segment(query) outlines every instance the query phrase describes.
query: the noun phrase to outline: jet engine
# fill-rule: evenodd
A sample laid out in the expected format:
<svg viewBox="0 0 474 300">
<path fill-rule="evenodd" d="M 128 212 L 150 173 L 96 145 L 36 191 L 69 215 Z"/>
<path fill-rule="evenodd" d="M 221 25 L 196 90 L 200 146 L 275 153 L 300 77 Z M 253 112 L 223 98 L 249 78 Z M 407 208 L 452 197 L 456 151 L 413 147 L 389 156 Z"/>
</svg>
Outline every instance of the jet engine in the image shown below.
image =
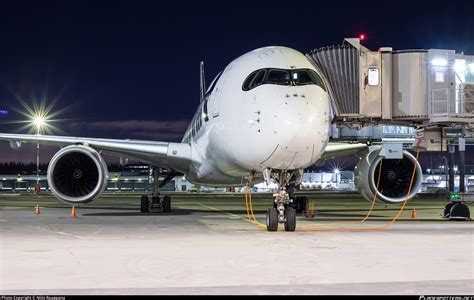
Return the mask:
<svg viewBox="0 0 474 300">
<path fill-rule="evenodd" d="M 376 201 L 380 203 L 391 204 L 403 203 L 406 199 L 410 184 L 414 167 L 416 165 L 416 172 L 410 193 L 408 196 L 408 201 L 414 198 L 421 186 L 422 182 L 422 170 L 420 165 L 414 156 L 407 151 L 403 151 L 403 159 L 383 159 L 382 168 L 380 176 L 380 181 L 377 190 L 377 186 L 380 164 L 383 158 L 379 155 L 380 149 L 372 149 L 367 155 L 361 158 L 355 169 L 355 185 L 360 194 L 369 201 L 373 200 L 375 193 L 377 194 Z"/>
<path fill-rule="evenodd" d="M 84 145 L 73 145 L 64 148 L 57 152 L 49 163 L 48 172 L 48 183 L 54 195 L 60 200 L 69 204 L 81 204 L 90 202 L 99 197 L 106 187 L 108 178 L 108 171 L 106 163 L 101 156 L 96 150 Z"/>
</svg>

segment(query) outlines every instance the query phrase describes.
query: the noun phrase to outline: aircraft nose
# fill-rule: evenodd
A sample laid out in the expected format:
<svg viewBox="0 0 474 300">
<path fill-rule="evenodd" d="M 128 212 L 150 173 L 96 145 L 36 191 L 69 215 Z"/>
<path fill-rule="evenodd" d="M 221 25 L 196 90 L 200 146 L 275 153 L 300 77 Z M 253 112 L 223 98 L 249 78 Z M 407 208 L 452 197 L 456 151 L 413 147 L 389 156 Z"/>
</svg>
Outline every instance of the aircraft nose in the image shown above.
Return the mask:
<svg viewBox="0 0 474 300">
<path fill-rule="evenodd" d="M 273 120 L 273 129 L 276 142 L 287 151 L 294 152 L 306 151 L 312 149 L 314 142 L 313 137 L 317 135 L 317 124 L 318 118 L 317 107 L 312 103 L 300 97 L 301 98 L 292 97 L 283 101 L 275 111 L 275 114 Z"/>
</svg>

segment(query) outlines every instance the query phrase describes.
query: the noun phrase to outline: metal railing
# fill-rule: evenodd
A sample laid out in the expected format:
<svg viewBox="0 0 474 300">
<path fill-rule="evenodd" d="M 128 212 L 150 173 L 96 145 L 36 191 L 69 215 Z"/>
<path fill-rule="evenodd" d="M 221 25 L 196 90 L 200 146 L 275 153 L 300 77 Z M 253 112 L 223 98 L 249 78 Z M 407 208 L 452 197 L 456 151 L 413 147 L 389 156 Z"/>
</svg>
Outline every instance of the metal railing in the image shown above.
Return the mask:
<svg viewBox="0 0 474 300">
<path fill-rule="evenodd" d="M 431 117 L 434 118 L 438 117 L 467 118 L 474 118 L 474 89 L 465 89 L 457 88 L 455 89 L 438 89 L 432 91 L 431 100 Z"/>
</svg>

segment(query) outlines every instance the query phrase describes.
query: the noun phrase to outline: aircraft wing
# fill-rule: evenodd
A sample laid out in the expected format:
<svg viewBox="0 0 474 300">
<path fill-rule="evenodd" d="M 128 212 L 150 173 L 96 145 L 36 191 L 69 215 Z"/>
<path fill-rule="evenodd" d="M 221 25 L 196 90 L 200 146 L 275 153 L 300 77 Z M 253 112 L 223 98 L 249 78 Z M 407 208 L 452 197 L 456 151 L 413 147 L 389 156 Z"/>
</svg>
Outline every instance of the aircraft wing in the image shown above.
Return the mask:
<svg viewBox="0 0 474 300">
<path fill-rule="evenodd" d="M 0 140 L 9 141 L 12 148 L 19 148 L 22 143 L 29 143 L 50 145 L 62 147 L 72 145 L 86 145 L 98 151 L 112 155 L 151 164 L 186 174 L 191 161 L 191 150 L 189 144 L 179 143 L 130 140 L 102 139 L 93 138 L 73 137 L 38 135 L 8 134 L 0 133 Z"/>
<path fill-rule="evenodd" d="M 340 156 L 359 153 L 357 152 L 364 150 L 368 148 L 368 144 L 358 143 L 336 142 L 329 142 L 322 156 L 321 155 L 320 161 L 324 161 L 324 160 Z"/>
</svg>

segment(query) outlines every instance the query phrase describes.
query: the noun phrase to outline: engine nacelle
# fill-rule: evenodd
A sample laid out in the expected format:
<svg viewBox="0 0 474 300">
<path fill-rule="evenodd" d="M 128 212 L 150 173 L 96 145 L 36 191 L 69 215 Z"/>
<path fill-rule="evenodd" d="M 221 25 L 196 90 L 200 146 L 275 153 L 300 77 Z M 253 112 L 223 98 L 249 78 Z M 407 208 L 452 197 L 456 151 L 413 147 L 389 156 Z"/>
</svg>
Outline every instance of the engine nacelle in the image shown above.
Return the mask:
<svg viewBox="0 0 474 300">
<path fill-rule="evenodd" d="M 81 204 L 90 202 L 100 196 L 106 187 L 108 179 L 108 169 L 106 163 L 97 151 L 87 146 L 79 145 L 73 145 L 64 148 L 57 152 L 49 163 L 48 172 L 48 183 L 54 195 L 60 200 L 69 204 Z"/>
<path fill-rule="evenodd" d="M 410 184 L 414 165 L 416 165 L 416 172 L 411 190 L 408 196 L 408 201 L 414 198 L 420 189 L 422 182 L 422 170 L 420 165 L 414 156 L 407 151 L 403 151 L 403 159 L 384 159 L 382 165 L 381 176 L 377 192 L 377 185 L 378 180 L 380 163 L 383 157 L 379 156 L 380 149 L 373 149 L 365 156 L 361 158 L 355 169 L 355 185 L 360 194 L 369 201 L 373 200 L 375 193 L 377 193 L 376 201 L 380 203 L 391 204 L 403 203 L 406 199 Z"/>
</svg>

